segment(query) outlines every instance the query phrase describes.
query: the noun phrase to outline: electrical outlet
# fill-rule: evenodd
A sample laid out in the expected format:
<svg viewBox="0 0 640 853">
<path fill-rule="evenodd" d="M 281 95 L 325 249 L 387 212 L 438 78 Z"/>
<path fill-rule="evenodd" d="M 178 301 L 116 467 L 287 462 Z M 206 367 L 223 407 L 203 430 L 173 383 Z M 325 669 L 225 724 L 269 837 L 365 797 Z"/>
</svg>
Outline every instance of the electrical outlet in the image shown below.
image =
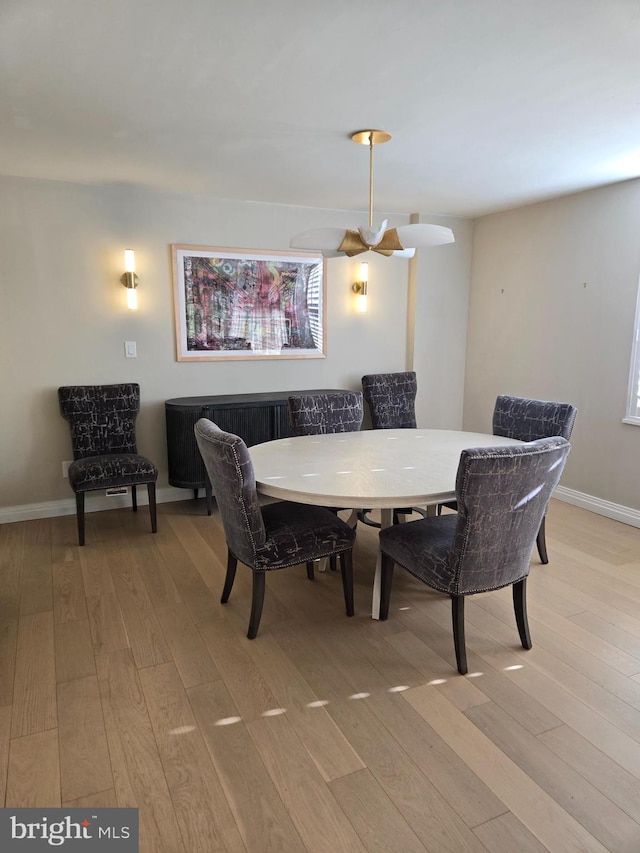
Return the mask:
<svg viewBox="0 0 640 853">
<path fill-rule="evenodd" d="M 68 473 L 70 465 L 72 464 L 71 461 L 63 461 L 62 464 L 62 477 L 64 478 L 68 478 Z"/>
<path fill-rule="evenodd" d="M 111 496 L 126 495 L 128 494 L 128 487 L 112 487 L 105 490 L 105 493 L 107 497 Z"/>
</svg>

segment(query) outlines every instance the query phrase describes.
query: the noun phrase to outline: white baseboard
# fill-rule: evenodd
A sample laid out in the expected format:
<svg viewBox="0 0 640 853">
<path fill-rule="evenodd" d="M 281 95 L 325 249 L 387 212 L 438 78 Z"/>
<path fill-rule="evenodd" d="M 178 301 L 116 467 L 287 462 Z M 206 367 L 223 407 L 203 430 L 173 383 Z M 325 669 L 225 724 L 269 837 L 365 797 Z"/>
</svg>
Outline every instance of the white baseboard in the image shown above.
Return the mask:
<svg viewBox="0 0 640 853">
<path fill-rule="evenodd" d="M 71 515 L 75 515 L 76 511 L 75 497 L 69 499 L 8 507 L 0 507 L 0 524 L 43 518 Z M 107 497 L 104 493 L 97 493 L 89 493 L 85 501 L 85 513 L 94 512 L 131 506 L 131 495 Z M 156 496 L 157 503 L 179 501 L 193 498 L 193 490 L 168 487 L 157 489 Z M 148 505 L 147 491 L 145 486 L 139 486 L 137 490 L 137 499 L 138 506 Z M 204 496 L 204 489 L 200 492 Z"/>
<path fill-rule="evenodd" d="M 635 527 L 640 527 L 640 510 L 618 504 L 590 495 L 560 486 L 554 492 L 553 497 L 557 499 Z"/>
<path fill-rule="evenodd" d="M 624 506 L 564 487 L 560 486 L 555 490 L 553 497 L 557 499 L 632 526 L 640 528 L 640 510 Z M 0 524 L 43 518 L 76 514 L 75 498 L 10 507 L 0 507 Z M 86 499 L 85 512 L 94 512 L 131 506 L 130 495 L 109 497 L 93 494 Z M 193 490 L 166 487 L 157 490 L 157 502 L 160 503 L 193 499 Z M 148 504 L 146 488 L 140 487 L 138 491 L 138 504 L 142 506 Z"/>
</svg>

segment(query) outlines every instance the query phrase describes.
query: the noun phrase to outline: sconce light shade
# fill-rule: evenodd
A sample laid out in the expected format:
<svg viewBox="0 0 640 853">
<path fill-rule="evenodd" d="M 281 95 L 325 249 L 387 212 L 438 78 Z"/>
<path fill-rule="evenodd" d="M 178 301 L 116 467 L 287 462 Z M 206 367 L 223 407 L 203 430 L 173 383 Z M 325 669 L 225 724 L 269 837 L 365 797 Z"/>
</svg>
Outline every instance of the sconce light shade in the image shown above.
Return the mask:
<svg viewBox="0 0 640 853">
<path fill-rule="evenodd" d="M 364 314 L 367 310 L 367 296 L 368 274 L 368 263 L 363 261 L 360 265 L 360 279 L 354 283 L 352 287 L 353 291 L 358 294 L 357 303 L 357 311 Z"/>
<path fill-rule="evenodd" d="M 137 310 L 138 305 L 137 302 L 137 294 L 134 288 L 127 288 L 127 307 L 131 310 Z"/>
<path fill-rule="evenodd" d="M 135 289 L 138 284 L 138 277 L 135 272 L 135 255 L 134 250 L 126 249 L 124 253 L 125 257 L 125 271 L 120 280 L 123 285 L 127 288 L 127 302 L 128 308 L 133 310 L 137 309 L 137 294 Z"/>
</svg>

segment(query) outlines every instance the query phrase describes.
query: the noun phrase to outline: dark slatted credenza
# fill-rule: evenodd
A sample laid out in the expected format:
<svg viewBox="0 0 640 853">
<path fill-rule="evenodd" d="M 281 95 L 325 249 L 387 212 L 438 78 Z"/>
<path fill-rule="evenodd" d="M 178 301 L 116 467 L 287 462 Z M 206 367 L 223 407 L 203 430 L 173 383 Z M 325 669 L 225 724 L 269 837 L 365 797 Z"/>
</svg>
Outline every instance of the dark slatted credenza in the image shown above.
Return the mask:
<svg viewBox="0 0 640 853">
<path fill-rule="evenodd" d="M 314 389 L 303 391 L 261 392 L 263 393 L 174 398 L 165 401 L 169 484 L 175 487 L 193 489 L 196 499 L 200 488 L 206 489 L 207 509 L 211 513 L 211 489 L 194 437 L 194 425 L 202 416 L 212 420 L 222 429 L 240 436 L 248 446 L 280 438 L 288 437 L 292 434 L 289 419 L 287 403 L 288 396 L 318 393 L 333 393 L 345 389 Z"/>
</svg>

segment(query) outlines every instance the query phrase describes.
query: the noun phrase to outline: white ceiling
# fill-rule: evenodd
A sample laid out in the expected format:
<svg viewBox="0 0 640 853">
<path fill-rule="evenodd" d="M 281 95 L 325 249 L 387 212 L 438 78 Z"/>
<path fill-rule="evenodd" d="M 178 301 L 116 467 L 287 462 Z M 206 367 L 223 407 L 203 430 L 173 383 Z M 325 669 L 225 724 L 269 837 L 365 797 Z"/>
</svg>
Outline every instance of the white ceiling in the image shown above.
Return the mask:
<svg viewBox="0 0 640 853">
<path fill-rule="evenodd" d="M 366 210 L 368 203 L 368 151 L 350 141 L 352 131 L 367 128 L 387 129 L 394 139 L 375 149 L 375 210 L 403 213 L 418 212 L 472 216 L 640 175 L 640 0 L 270 0 L 0 0 L 0 174 L 108 184 L 121 184 L 230 198 L 328 208 Z"/>
</svg>

